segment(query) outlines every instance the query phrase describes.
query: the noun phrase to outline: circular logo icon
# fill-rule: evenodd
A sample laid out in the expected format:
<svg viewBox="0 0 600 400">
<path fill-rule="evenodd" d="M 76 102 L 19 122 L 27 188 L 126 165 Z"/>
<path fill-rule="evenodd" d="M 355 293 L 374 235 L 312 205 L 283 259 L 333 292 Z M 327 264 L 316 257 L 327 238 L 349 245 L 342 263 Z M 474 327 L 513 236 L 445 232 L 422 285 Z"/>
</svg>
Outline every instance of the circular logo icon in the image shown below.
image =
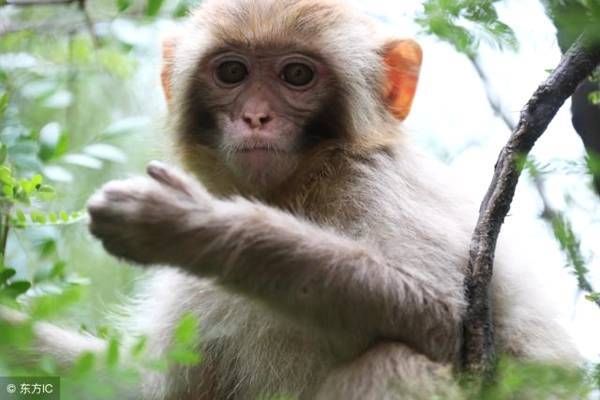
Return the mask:
<svg viewBox="0 0 600 400">
<path fill-rule="evenodd" d="M 14 384 L 8 384 L 6 388 L 6 389 L 9 394 L 13 394 L 16 393 L 17 389 L 16 385 Z"/>
</svg>

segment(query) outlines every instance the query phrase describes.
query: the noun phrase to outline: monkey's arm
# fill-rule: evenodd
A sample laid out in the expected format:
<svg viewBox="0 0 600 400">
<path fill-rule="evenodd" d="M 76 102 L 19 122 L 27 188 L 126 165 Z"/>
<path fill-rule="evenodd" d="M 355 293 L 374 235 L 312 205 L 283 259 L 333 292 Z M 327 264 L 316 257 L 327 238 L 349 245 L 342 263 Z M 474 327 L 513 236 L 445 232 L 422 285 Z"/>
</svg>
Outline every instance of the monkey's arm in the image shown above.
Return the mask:
<svg viewBox="0 0 600 400">
<path fill-rule="evenodd" d="M 419 347 L 431 345 L 432 340 L 438 348 L 454 342 L 452 337 L 439 338 L 436 332 L 458 332 L 459 306 L 438 294 L 432 283 L 419 281 L 400 265 L 390 266 L 382 255 L 372 247 L 297 218 L 292 215 L 258 203 L 242 199 L 222 200 L 215 199 L 193 180 L 154 163 L 148 171 L 154 179 L 137 179 L 110 183 L 90 200 L 91 231 L 104 242 L 107 250 L 115 255 L 143 264 L 163 263 L 179 266 L 199 276 L 216 278 L 219 283 L 239 292 L 265 301 L 288 314 L 316 322 L 318 326 L 349 330 L 374 337 L 399 339 Z"/>
<path fill-rule="evenodd" d="M 17 325 L 31 324 L 34 341 L 30 344 L 27 354 L 19 354 L 20 360 L 24 364 L 36 362 L 42 355 L 51 355 L 58 364 L 59 368 L 69 368 L 74 362 L 79 357 L 85 352 L 100 354 L 104 352 L 106 348 L 106 343 L 102 340 L 96 337 L 67 330 L 46 322 L 31 322 L 28 316 L 12 309 L 0 305 L 0 328 L 2 324 Z"/>
<path fill-rule="evenodd" d="M 462 399 L 458 386 L 452 376 L 451 369 L 448 364 L 434 362 L 425 356 L 416 352 L 412 348 L 397 342 L 382 342 L 375 345 L 359 357 L 337 367 L 329 373 L 327 377 L 318 389 L 315 399 L 320 400 L 338 399 L 351 400 L 377 399 L 398 400 Z"/>
</svg>

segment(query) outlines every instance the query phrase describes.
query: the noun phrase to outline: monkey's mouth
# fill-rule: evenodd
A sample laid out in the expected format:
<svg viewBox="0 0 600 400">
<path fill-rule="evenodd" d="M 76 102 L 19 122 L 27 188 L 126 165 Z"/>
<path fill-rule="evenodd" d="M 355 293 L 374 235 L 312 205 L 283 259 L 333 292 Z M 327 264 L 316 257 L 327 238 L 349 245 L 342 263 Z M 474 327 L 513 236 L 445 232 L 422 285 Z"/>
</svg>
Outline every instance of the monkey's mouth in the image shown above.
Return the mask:
<svg viewBox="0 0 600 400">
<path fill-rule="evenodd" d="M 265 167 L 271 162 L 281 157 L 285 153 L 277 149 L 269 146 L 258 146 L 254 147 L 239 148 L 235 152 L 234 158 L 240 163 L 248 168 Z"/>
<path fill-rule="evenodd" d="M 266 152 L 271 153 L 287 153 L 288 151 L 277 144 L 261 141 L 256 142 L 251 142 L 241 143 L 231 147 L 230 149 L 238 153 Z"/>
<path fill-rule="evenodd" d="M 288 155 L 291 151 L 284 149 L 266 144 L 259 144 L 253 145 L 241 146 L 233 149 L 233 153 L 237 156 L 242 157 L 247 157 L 253 155 L 263 157 L 275 157 Z"/>
<path fill-rule="evenodd" d="M 240 148 L 236 152 L 243 153 L 264 152 L 271 152 L 276 153 L 280 152 L 279 150 L 271 147 L 265 146 L 259 146 L 255 147 Z"/>
<path fill-rule="evenodd" d="M 259 173 L 261 174 L 281 168 L 293 159 L 289 151 L 278 148 L 271 145 L 259 144 L 236 147 L 230 154 L 230 162 L 234 169 L 243 174 L 254 174 Z"/>
</svg>

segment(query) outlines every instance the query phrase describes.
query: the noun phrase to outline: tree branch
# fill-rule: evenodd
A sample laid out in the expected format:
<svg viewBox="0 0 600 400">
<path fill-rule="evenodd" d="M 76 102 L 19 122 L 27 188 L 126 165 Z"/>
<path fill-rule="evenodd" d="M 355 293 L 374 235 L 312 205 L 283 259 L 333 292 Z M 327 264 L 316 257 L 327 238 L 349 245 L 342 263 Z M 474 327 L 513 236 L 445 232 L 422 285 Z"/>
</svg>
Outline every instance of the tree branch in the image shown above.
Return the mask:
<svg viewBox="0 0 600 400">
<path fill-rule="evenodd" d="M 463 337 L 463 367 L 467 372 L 488 375 L 492 369 L 495 357 L 494 337 L 489 292 L 489 285 L 492 276 L 495 248 L 501 226 L 509 210 L 520 174 L 519 161 L 529 153 L 536 141 L 544 132 L 564 102 L 572 95 L 579 83 L 589 76 L 600 61 L 600 44 L 591 45 L 585 37 L 581 37 L 564 56 L 559 65 L 533 95 L 521 113 L 520 119 L 508 142 L 499 155 L 492 181 L 481 205 L 479 217 L 472 237 L 468 267 L 469 273 L 465 282 L 466 293 L 469 303 L 464 322 Z"/>
<path fill-rule="evenodd" d="M 546 193 L 545 182 L 540 174 L 530 170 L 530 174 L 536 190 L 542 202 L 543 208 L 541 217 L 556 234 L 557 227 L 563 227 L 570 230 L 571 227 L 563 212 L 555 209 L 549 201 Z M 469 59 L 483 84 L 486 91 L 487 100 L 495 114 L 501 118 L 507 128 L 513 133 L 517 128 L 516 124 L 505 110 L 499 98 L 493 92 L 490 81 L 485 72 L 478 59 L 473 56 L 468 56 Z M 577 264 L 580 260 L 572 254 L 572 249 L 561 246 L 568 259 L 572 266 L 577 279 L 579 289 L 584 292 L 591 294 L 595 293 L 593 286 L 586 276 L 586 271 L 579 268 Z M 581 90 L 582 86 L 580 84 L 576 90 L 575 95 Z M 600 307 L 600 299 L 592 301 Z M 600 135 L 598 139 L 600 144 Z"/>
</svg>

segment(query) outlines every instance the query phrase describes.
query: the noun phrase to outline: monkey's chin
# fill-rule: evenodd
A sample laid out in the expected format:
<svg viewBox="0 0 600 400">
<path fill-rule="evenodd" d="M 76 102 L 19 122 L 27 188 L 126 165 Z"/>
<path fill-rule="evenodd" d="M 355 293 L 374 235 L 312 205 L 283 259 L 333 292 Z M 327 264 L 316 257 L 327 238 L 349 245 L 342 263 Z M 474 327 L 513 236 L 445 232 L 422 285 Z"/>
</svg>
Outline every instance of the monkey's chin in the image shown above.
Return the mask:
<svg viewBox="0 0 600 400">
<path fill-rule="evenodd" d="M 278 186 L 286 180 L 293 172 L 297 165 L 297 159 L 293 154 L 260 149 L 254 149 L 249 151 L 240 151 L 231 155 L 228 163 L 235 175 L 246 184 L 261 189 L 266 189 Z"/>
</svg>

